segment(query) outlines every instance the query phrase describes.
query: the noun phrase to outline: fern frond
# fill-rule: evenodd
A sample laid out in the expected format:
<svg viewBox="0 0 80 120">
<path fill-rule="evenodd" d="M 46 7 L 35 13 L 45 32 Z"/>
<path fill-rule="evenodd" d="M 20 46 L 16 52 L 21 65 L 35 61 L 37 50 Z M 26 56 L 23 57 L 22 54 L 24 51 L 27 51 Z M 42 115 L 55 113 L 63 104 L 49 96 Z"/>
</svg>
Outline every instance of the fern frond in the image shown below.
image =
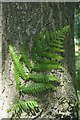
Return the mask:
<svg viewBox="0 0 80 120">
<path fill-rule="evenodd" d="M 54 69 L 62 69 L 62 67 L 59 63 L 57 64 L 34 64 L 31 70 L 34 71 L 48 71 Z"/>
<path fill-rule="evenodd" d="M 31 55 L 31 59 L 32 57 L 33 62 L 36 61 L 37 57 L 36 50 L 34 46 L 32 46 Z M 33 42 L 33 44 L 34 44 L 34 43 Z"/>
<path fill-rule="evenodd" d="M 41 64 L 41 65 L 43 64 L 47 65 L 46 64 L 59 65 L 61 64 L 57 61 L 48 59 L 41 58 L 43 59 L 36 59 L 36 63 Z M 34 63 L 34 65 L 35 65 L 35 64 Z"/>
<path fill-rule="evenodd" d="M 55 33 L 51 32 L 50 31 L 51 40 L 53 44 L 54 42 L 58 44 L 59 43 L 63 45 L 63 41 L 60 40 L 56 38 L 55 40 L 55 35 L 54 37 Z"/>
<path fill-rule="evenodd" d="M 22 58 L 22 59 L 28 69 L 30 70 L 31 66 L 31 65 L 28 59 L 27 54 L 26 47 L 23 43 L 21 46 L 22 50 L 21 48 Z"/>
<path fill-rule="evenodd" d="M 22 90 L 23 93 L 26 94 L 30 94 L 35 95 L 47 90 L 55 90 L 55 88 L 52 84 L 48 83 L 35 83 L 33 84 L 28 86 L 24 86 L 24 88 Z"/>
<path fill-rule="evenodd" d="M 40 36 L 39 36 L 41 41 L 42 49 L 46 48 L 47 46 L 47 42 L 45 40 L 44 36 L 42 32 L 40 32 Z"/>
<path fill-rule="evenodd" d="M 26 75 L 21 62 L 19 60 L 19 55 L 18 57 L 17 53 L 15 53 L 13 48 L 10 44 L 9 46 L 9 51 L 12 59 L 15 65 L 16 69 L 17 69 L 20 76 L 25 80 L 26 80 Z"/>
<path fill-rule="evenodd" d="M 55 53 L 63 52 L 64 51 L 63 47 L 64 49 L 63 44 L 60 44 L 56 42 L 55 41 L 53 45 L 53 43 L 49 46 L 47 48 L 43 49 L 43 52 L 48 52 L 46 51 L 51 52 L 55 52 L 53 53 L 57 52 Z"/>
<path fill-rule="evenodd" d="M 48 46 L 51 42 L 51 38 L 50 34 L 48 30 L 46 30 L 46 38 L 45 36 L 46 41 L 44 41 L 48 43 Z"/>
<path fill-rule="evenodd" d="M 56 47 L 51 48 L 47 49 L 48 51 L 49 53 L 49 51 L 53 52 L 60 53 L 64 52 L 64 49 Z"/>
<path fill-rule="evenodd" d="M 68 25 L 63 28 L 62 29 L 63 33 L 65 33 L 69 31 L 70 29 L 70 25 Z"/>
<path fill-rule="evenodd" d="M 16 82 L 16 87 L 19 91 L 20 87 L 20 79 L 19 74 L 17 70 L 15 64 L 14 66 L 14 78 Z"/>
<path fill-rule="evenodd" d="M 53 69 L 62 69 L 61 61 L 63 58 L 61 55 L 62 52 L 64 52 L 64 43 L 65 35 L 68 31 L 69 30 L 69 26 L 67 26 L 59 30 L 55 31 L 54 33 L 47 30 L 43 33 L 41 31 L 39 35 L 35 37 L 35 40 L 34 40 L 32 45 L 31 54 L 28 54 L 27 56 L 27 48 L 26 44 L 29 45 L 26 42 L 22 44 L 21 48 L 22 54 L 22 61 L 20 61 L 20 58 L 18 54 L 16 53 L 11 45 L 9 45 L 9 51 L 12 59 L 14 63 L 14 76 L 16 83 L 16 87 L 21 95 L 24 94 L 29 94 L 36 95 L 41 93 L 46 92 L 50 90 L 52 91 L 56 90 L 55 82 L 56 83 L 60 83 L 60 80 L 54 75 L 50 75 L 45 72 L 47 72 Z M 35 111 L 38 106 L 37 102 L 35 101 L 28 101 L 24 100 L 24 101 L 17 100 L 17 101 L 9 111 L 14 111 L 14 116 L 12 117 L 20 117 L 20 116 L 23 111 L 27 113 L 28 113 L 28 111 L 32 113 Z M 24 62 L 26 66 L 28 69 L 28 73 L 26 74 L 24 70 L 22 62 Z M 22 77 L 25 81 L 24 83 L 20 85 L 20 77 Z M 30 81 L 30 84 L 26 84 L 25 86 L 25 82 L 28 82 L 26 81 Z M 29 59 L 32 59 L 32 62 L 30 63 Z"/>
<path fill-rule="evenodd" d="M 37 35 L 35 39 L 35 43 L 34 47 L 36 47 L 37 52 L 40 53 L 41 51 L 41 45 L 40 40 L 38 36 Z"/>
<path fill-rule="evenodd" d="M 28 101 L 21 101 L 20 104 L 23 110 L 26 111 L 30 109 L 31 110 L 36 110 L 34 109 L 38 107 L 38 103 L 34 100 L 30 100 Z"/>
<path fill-rule="evenodd" d="M 36 74 L 31 73 L 29 74 L 28 75 L 28 79 L 38 83 L 42 83 L 55 82 L 60 82 L 60 81 L 56 76 L 52 75 L 39 74 L 35 73 Z"/>
<path fill-rule="evenodd" d="M 10 113 L 14 113 L 14 119 L 16 117 L 20 118 L 22 111 L 27 112 L 25 113 L 31 112 L 31 114 L 33 110 L 34 111 L 36 112 L 36 108 L 38 108 L 38 103 L 34 100 L 27 100 L 21 101 L 19 100 L 13 104 L 7 111 L 8 113 L 12 112 Z"/>
<path fill-rule="evenodd" d="M 50 34 L 50 32 L 46 30 L 46 34 L 44 36 L 41 31 L 40 34 L 34 42 L 33 46 L 34 50 L 32 48 L 32 56 L 33 56 L 32 58 L 35 62 L 37 58 L 41 59 L 43 57 L 44 51 L 46 54 L 47 50 L 53 49 L 50 51 L 58 53 L 61 52 L 65 51 L 64 50 L 63 47 L 63 43 L 62 39 L 66 38 L 65 37 L 66 32 L 68 32 L 69 26 L 67 27 L 65 27 L 60 30 L 56 31 L 53 33 L 51 32 Z M 62 60 L 61 58 L 60 62 Z"/>
<path fill-rule="evenodd" d="M 53 45 L 52 43 L 50 47 L 54 47 L 61 48 L 62 50 L 63 46 L 64 45 L 59 44 L 58 45 L 55 41 Z"/>
<path fill-rule="evenodd" d="M 60 30 L 54 32 L 53 35 L 56 41 L 57 37 L 58 39 L 59 40 L 64 40 L 65 36 L 65 35 L 69 30 L 70 26 L 68 25 L 69 26 L 65 26 L 65 27 L 60 29 Z"/>
<path fill-rule="evenodd" d="M 47 57 L 47 58 L 56 60 L 61 61 L 63 58 L 61 55 L 48 52 L 43 52 L 42 55 L 43 57 Z"/>
<path fill-rule="evenodd" d="M 53 47 L 55 48 L 51 49 L 55 52 L 60 53 L 64 52 L 64 49 L 57 48 Z"/>
</svg>

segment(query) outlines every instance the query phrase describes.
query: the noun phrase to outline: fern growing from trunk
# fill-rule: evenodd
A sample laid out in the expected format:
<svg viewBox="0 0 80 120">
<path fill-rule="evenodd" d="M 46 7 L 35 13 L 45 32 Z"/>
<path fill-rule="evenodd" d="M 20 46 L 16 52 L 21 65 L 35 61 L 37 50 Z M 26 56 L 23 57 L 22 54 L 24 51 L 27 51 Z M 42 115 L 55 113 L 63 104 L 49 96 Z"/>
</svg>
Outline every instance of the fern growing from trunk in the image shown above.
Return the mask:
<svg viewBox="0 0 80 120">
<path fill-rule="evenodd" d="M 31 52 L 31 56 L 28 56 L 27 53 L 27 48 L 26 44 L 23 43 L 20 47 L 22 48 L 21 50 L 22 54 L 21 55 L 21 60 L 19 56 L 16 52 L 15 52 L 13 47 L 10 44 L 9 47 L 9 51 L 12 59 L 14 63 L 14 76 L 16 83 L 16 87 L 18 90 L 20 94 L 29 94 L 34 95 L 38 94 L 42 93 L 41 94 L 45 91 L 55 91 L 56 89 L 56 87 L 54 83 L 60 83 L 60 81 L 58 77 L 53 74 L 49 74 L 51 70 L 57 69 L 55 70 L 62 69 L 62 67 L 61 62 L 63 58 L 61 54 L 64 52 L 64 47 L 63 47 L 65 35 L 67 31 L 68 33 L 69 27 L 70 26 L 66 26 L 60 30 L 54 32 L 50 32 L 46 30 L 44 33 L 44 35 L 41 31 L 40 34 L 36 36 L 34 41 L 33 42 Z M 26 109 L 30 108 L 31 111 L 36 105 L 34 104 L 33 103 L 37 102 L 31 101 L 30 103 L 30 107 L 28 104 L 24 105 L 25 103 L 25 101 L 23 101 L 16 104 L 15 107 L 18 104 L 18 108 L 14 107 L 16 108 L 14 109 L 23 109 L 22 104 L 24 107 L 24 109 Z M 24 63 L 26 67 L 28 71 L 27 74 L 24 69 L 23 65 Z M 24 84 L 19 83 L 21 78 L 24 82 Z M 26 84 L 30 81 L 32 81 L 32 83 L 30 85 Z M 31 60 L 32 62 L 29 61 Z M 19 112 L 18 110 L 17 112 Z"/>
</svg>

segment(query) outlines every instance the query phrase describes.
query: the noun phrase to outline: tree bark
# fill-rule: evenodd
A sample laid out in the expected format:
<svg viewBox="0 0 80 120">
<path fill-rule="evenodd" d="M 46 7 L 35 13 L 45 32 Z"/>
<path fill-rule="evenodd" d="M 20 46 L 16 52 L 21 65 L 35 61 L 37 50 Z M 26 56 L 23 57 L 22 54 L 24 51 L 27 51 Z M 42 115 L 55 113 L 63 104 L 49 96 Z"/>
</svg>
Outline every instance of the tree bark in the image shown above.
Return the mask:
<svg viewBox="0 0 80 120">
<path fill-rule="evenodd" d="M 69 120 L 76 120 L 78 119 L 77 112 L 77 100 L 76 89 L 75 68 L 75 64 L 74 45 L 74 33 L 73 29 L 74 21 L 74 10 L 75 6 L 74 3 L 4 3 L 2 4 L 3 22 L 3 59 L 2 57 L 3 63 L 3 80 L 5 85 L 4 85 L 6 89 L 5 88 L 5 93 L 8 97 L 7 98 L 7 103 L 11 102 L 12 101 L 14 97 L 16 92 L 13 74 L 13 65 L 8 52 L 8 46 L 10 43 L 20 52 L 19 44 L 22 42 L 23 42 L 27 41 L 29 44 L 29 46 L 33 40 L 34 42 L 34 35 L 39 33 L 41 31 L 45 31 L 43 30 L 47 29 L 50 31 L 58 30 L 60 28 L 66 25 L 70 25 L 70 32 L 67 36 L 65 42 L 65 52 L 64 57 L 65 55 L 65 61 L 64 59 L 63 64 L 64 68 L 63 71 L 57 71 L 57 73 L 61 81 L 60 85 L 57 88 L 56 92 L 52 93 L 54 92 L 45 95 L 44 99 L 43 100 L 43 96 L 44 95 L 40 96 L 41 106 L 42 109 L 43 107 L 43 111 L 40 117 L 39 115 L 38 118 L 46 118 L 54 120 L 62 120 L 60 119 Z M 12 91 L 14 91 L 12 96 L 10 96 Z M 11 86 L 9 85 L 12 84 Z"/>
</svg>

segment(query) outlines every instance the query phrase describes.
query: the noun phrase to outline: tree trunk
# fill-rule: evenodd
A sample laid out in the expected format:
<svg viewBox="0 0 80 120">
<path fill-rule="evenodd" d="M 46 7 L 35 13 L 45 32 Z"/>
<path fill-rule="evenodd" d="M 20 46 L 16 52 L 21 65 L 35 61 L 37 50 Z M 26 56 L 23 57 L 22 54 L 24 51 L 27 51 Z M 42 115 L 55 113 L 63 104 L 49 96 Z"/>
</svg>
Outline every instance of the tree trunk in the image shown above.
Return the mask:
<svg viewBox="0 0 80 120">
<path fill-rule="evenodd" d="M 76 89 L 75 70 L 75 65 L 74 46 L 74 33 L 73 29 L 74 21 L 74 10 L 75 6 L 74 3 L 27 3 L 18 3 L 14 2 L 16 3 L 4 3 L 2 4 L 3 22 L 3 40 L 2 47 L 3 52 L 2 54 L 3 70 L 2 74 L 4 85 L 3 85 L 5 89 L 4 93 L 7 98 L 5 98 L 7 102 L 8 106 L 13 99 L 16 93 L 16 91 L 13 74 L 13 65 L 11 59 L 10 61 L 10 56 L 8 52 L 8 46 L 10 43 L 20 52 L 19 44 L 22 42 L 27 41 L 29 44 L 29 46 L 34 39 L 34 35 L 39 33 L 42 29 L 43 32 L 45 28 L 51 31 L 57 30 L 62 27 L 66 25 L 70 25 L 70 33 L 67 35 L 65 43 L 65 59 L 63 62 L 64 70 L 62 71 L 57 71 L 58 76 L 61 76 L 61 82 L 59 86 L 57 88 L 56 92 L 52 93 L 54 92 L 45 95 L 43 100 L 43 94 L 42 97 L 40 95 L 41 104 L 41 108 L 43 108 L 43 112 L 42 112 L 41 116 L 37 116 L 40 118 L 46 118 L 54 120 L 62 120 L 60 119 L 69 120 L 77 120 L 77 100 Z"/>
</svg>

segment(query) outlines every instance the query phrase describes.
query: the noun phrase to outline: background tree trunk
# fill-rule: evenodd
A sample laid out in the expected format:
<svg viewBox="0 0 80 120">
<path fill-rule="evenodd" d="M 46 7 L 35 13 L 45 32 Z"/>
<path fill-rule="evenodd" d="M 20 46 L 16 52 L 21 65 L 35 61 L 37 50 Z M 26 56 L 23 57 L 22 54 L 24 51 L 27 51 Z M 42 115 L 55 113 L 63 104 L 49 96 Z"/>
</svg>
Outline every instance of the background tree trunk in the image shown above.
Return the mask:
<svg viewBox="0 0 80 120">
<path fill-rule="evenodd" d="M 3 22 L 3 45 L 2 49 L 3 51 L 2 55 L 3 69 L 2 74 L 4 85 L 5 90 L 3 94 L 4 94 L 8 97 L 4 99 L 6 100 L 8 105 L 10 104 L 10 103 L 13 99 L 16 93 L 16 91 L 13 74 L 13 64 L 11 60 L 10 61 L 10 56 L 8 52 L 8 45 L 11 43 L 20 53 L 20 49 L 19 46 L 21 42 L 23 42 L 27 41 L 29 44 L 30 45 L 34 39 L 34 35 L 39 33 L 42 30 L 47 29 L 51 31 L 57 30 L 60 28 L 65 26 L 66 25 L 70 25 L 70 33 L 68 33 L 64 46 L 65 46 L 65 60 L 63 61 L 64 71 L 58 71 L 57 73 L 60 78 L 61 78 L 61 82 L 59 86 L 57 88 L 56 92 L 52 93 L 46 94 L 44 98 L 40 97 L 41 101 L 41 105 L 44 109 L 43 108 L 43 113 L 38 117 L 42 118 L 44 117 L 50 119 L 48 118 L 52 118 L 54 120 L 62 120 L 60 119 L 69 120 L 77 120 L 77 99 L 76 90 L 75 69 L 75 65 L 74 46 L 74 33 L 73 29 L 74 21 L 74 12 L 75 4 L 73 3 L 26 3 L 18 3 L 14 2 L 16 3 L 4 3 L 2 4 Z"/>
</svg>

